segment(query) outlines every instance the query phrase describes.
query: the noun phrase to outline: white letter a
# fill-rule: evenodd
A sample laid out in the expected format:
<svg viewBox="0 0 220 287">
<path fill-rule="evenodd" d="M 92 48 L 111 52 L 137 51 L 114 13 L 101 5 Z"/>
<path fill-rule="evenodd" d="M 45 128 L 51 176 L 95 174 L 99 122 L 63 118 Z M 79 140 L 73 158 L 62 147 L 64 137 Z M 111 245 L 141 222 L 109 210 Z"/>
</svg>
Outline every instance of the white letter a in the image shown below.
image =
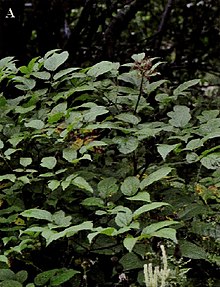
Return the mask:
<svg viewBox="0 0 220 287">
<path fill-rule="evenodd" d="M 9 8 L 8 12 L 5 18 L 15 18 L 15 17 L 11 8 Z"/>
</svg>

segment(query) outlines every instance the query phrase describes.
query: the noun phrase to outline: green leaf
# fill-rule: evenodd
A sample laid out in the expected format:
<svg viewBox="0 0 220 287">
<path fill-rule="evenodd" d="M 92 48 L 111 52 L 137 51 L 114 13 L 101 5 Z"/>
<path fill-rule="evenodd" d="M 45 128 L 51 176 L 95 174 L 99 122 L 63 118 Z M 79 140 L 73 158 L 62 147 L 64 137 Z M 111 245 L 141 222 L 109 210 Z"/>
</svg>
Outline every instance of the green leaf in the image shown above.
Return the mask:
<svg viewBox="0 0 220 287">
<path fill-rule="evenodd" d="M 140 188 L 143 190 L 146 187 L 152 184 L 153 183 L 158 181 L 167 176 L 172 170 L 172 168 L 168 167 L 163 167 L 158 170 L 152 173 L 146 178 L 142 180 L 140 184 Z"/>
<path fill-rule="evenodd" d="M 167 206 L 169 205 L 168 203 L 160 202 L 152 202 L 154 203 L 150 203 L 142 206 L 136 210 L 135 210 L 133 214 L 133 218 L 136 219 L 138 217 L 142 214 L 150 211 L 161 207 L 163 206 Z"/>
<path fill-rule="evenodd" d="M 56 275 L 51 278 L 50 281 L 51 286 L 59 286 L 65 282 L 69 281 L 71 278 L 77 274 L 81 273 L 80 272 L 72 269 L 67 269 L 69 270 L 59 270 Z"/>
<path fill-rule="evenodd" d="M 191 151 L 199 148 L 203 146 L 203 140 L 199 139 L 194 139 L 190 141 L 189 141 L 186 146 L 187 147 L 183 149 L 185 150 L 191 150 Z"/>
<path fill-rule="evenodd" d="M 74 226 L 68 227 L 65 231 L 65 233 L 67 237 L 71 237 L 72 236 L 78 232 L 84 230 L 91 230 L 93 229 L 93 225 L 92 221 L 86 221 L 82 223 Z"/>
<path fill-rule="evenodd" d="M 158 231 L 160 229 L 174 224 L 178 224 L 180 222 L 175 221 L 168 220 L 164 221 L 163 221 L 151 224 L 143 229 L 142 232 L 142 234 L 149 234 L 149 235 L 153 233 L 154 232 Z"/>
<path fill-rule="evenodd" d="M 118 146 L 119 151 L 123 154 L 128 154 L 136 150 L 139 144 L 139 142 L 137 138 L 135 137 L 116 137 L 114 138 L 113 139 L 113 143 L 117 144 Z"/>
<path fill-rule="evenodd" d="M 128 236 L 123 240 L 123 244 L 126 249 L 130 252 L 132 252 L 133 249 L 135 245 L 139 238 L 137 238 L 139 237 L 135 238 L 132 236 Z"/>
<path fill-rule="evenodd" d="M 52 217 L 52 221 L 57 225 L 59 226 L 66 227 L 70 225 L 71 224 L 72 216 L 65 216 L 65 215 L 64 211 L 60 210 L 60 211 L 55 212 Z"/>
<path fill-rule="evenodd" d="M 136 62 L 142 62 L 140 61 L 144 60 L 145 56 L 145 53 L 140 53 L 138 54 L 133 54 L 131 58 Z"/>
<path fill-rule="evenodd" d="M 17 281 L 21 282 L 19 283 L 23 283 L 27 280 L 28 276 L 28 272 L 26 270 L 22 270 L 16 273 L 16 277 Z"/>
<path fill-rule="evenodd" d="M 51 269 L 53 270 L 49 270 L 41 273 L 37 275 L 34 279 L 34 283 L 38 286 L 45 286 L 46 283 L 55 275 L 58 270 L 59 269 Z"/>
<path fill-rule="evenodd" d="M 77 158 L 77 151 L 71 148 L 65 148 L 63 151 L 63 158 L 67 160 L 68 162 L 72 162 L 73 160 Z"/>
<path fill-rule="evenodd" d="M 35 72 L 32 72 L 31 75 L 39 79 L 45 80 L 49 80 L 51 75 L 50 74 L 49 72 L 43 71 L 39 71 Z"/>
<path fill-rule="evenodd" d="M 26 167 L 32 163 L 32 158 L 27 158 L 21 157 L 20 160 L 20 164 L 25 167 Z"/>
<path fill-rule="evenodd" d="M 93 193 L 93 189 L 85 179 L 79 176 L 78 176 L 72 180 L 72 184 L 73 184 L 81 189 L 83 189 L 92 193 Z"/>
<path fill-rule="evenodd" d="M 35 129 L 39 129 L 39 130 L 44 128 L 44 122 L 40 120 L 31 120 L 30 122 L 26 123 L 25 124 L 26 127 L 34 128 Z"/>
<path fill-rule="evenodd" d="M 203 248 L 195 244 L 188 241 L 183 241 L 185 242 L 181 242 L 180 245 L 181 252 L 183 257 L 186 257 L 192 259 L 207 259 L 207 254 Z"/>
<path fill-rule="evenodd" d="M 131 223 L 132 219 L 132 211 L 128 208 L 124 207 L 124 210 L 117 213 L 116 217 L 115 218 L 115 223 L 120 227 L 130 226 L 128 225 Z"/>
<path fill-rule="evenodd" d="M 1 282 L 0 283 L 0 287 L 23 287 L 23 286 L 20 282 L 13 280 L 6 280 Z"/>
<path fill-rule="evenodd" d="M 66 61 L 69 55 L 70 54 L 66 51 L 63 52 L 59 54 L 55 53 L 51 56 L 46 59 L 44 63 L 44 67 L 48 70 L 50 71 L 54 71 Z"/>
<path fill-rule="evenodd" d="M 180 145 L 178 144 L 169 145 L 167 144 L 159 144 L 157 148 L 157 149 L 159 153 L 163 159 L 164 160 L 165 160 L 168 154 Z"/>
<path fill-rule="evenodd" d="M 115 178 L 112 177 L 104 179 L 99 182 L 97 187 L 98 187 L 99 196 L 103 199 L 105 199 L 112 196 L 116 193 L 117 193 L 118 189 L 118 185 L 116 184 L 117 180 Z"/>
<path fill-rule="evenodd" d="M 139 188 L 140 182 L 138 178 L 134 176 L 129 176 L 131 177 L 127 177 L 124 181 L 121 186 L 121 190 L 124 195 L 129 196 L 133 196 L 136 192 L 137 194 L 137 192 Z"/>
<path fill-rule="evenodd" d="M 17 88 L 21 90 L 27 91 L 25 90 L 31 90 L 35 87 L 36 83 L 37 82 L 33 79 L 28 78 L 19 76 L 17 76 L 13 78 L 13 81 L 20 83 L 21 83 L 21 84 L 14 86 Z"/>
<path fill-rule="evenodd" d="M 218 169 L 220 166 L 220 153 L 211 153 L 213 154 L 209 154 L 201 159 L 201 164 L 208 169 L 213 169 L 211 170 Z"/>
<path fill-rule="evenodd" d="M 171 228 L 162 228 L 164 229 L 160 229 L 160 230 L 153 233 L 152 232 L 152 236 L 156 236 L 157 237 L 169 239 L 173 241 L 173 242 L 177 244 L 178 242 L 176 236 L 176 230 Z"/>
<path fill-rule="evenodd" d="M 60 186 L 60 181 L 56 180 L 50 180 L 48 184 L 48 186 L 52 191 L 56 189 Z"/>
<path fill-rule="evenodd" d="M 88 112 L 84 114 L 84 119 L 86 122 L 90 122 L 95 121 L 95 120 L 97 116 L 105 114 L 109 112 L 106 108 L 107 107 L 101 106 L 95 106 L 91 108 Z"/>
<path fill-rule="evenodd" d="M 179 105 L 175 105 L 177 106 L 174 106 L 174 110 L 175 111 L 169 112 L 167 114 L 171 119 L 169 121 L 170 124 L 175 127 L 185 127 L 189 122 L 191 118 L 190 109 L 188 107 Z"/>
<path fill-rule="evenodd" d="M 91 67 L 87 73 L 87 75 L 91 77 L 95 77 L 95 78 L 99 76 L 109 72 L 113 72 L 117 71 L 120 65 L 118 64 L 120 63 L 114 63 L 107 61 L 103 61 L 101 62 L 100 62 Z"/>
<path fill-rule="evenodd" d="M 178 86 L 173 92 L 174 96 L 183 95 L 185 94 L 183 92 L 188 89 L 188 88 L 198 84 L 200 81 L 200 79 L 193 79 L 195 80 L 191 80 L 183 83 Z"/>
<path fill-rule="evenodd" d="M 115 118 L 116 118 L 121 121 L 128 123 L 130 123 L 134 125 L 137 125 L 140 121 L 140 119 L 136 116 L 132 114 L 128 113 L 122 113 L 120 114 L 115 116 Z"/>
<path fill-rule="evenodd" d="M 8 180 L 12 182 L 15 182 L 16 180 L 16 176 L 13 174 L 4 174 L 6 175 L 1 175 L 0 178 L 0 182 L 4 180 Z"/>
<path fill-rule="evenodd" d="M 49 212 L 48 211 L 35 208 L 34 209 L 30 209 L 26 210 L 21 213 L 21 216 L 29 218 L 41 219 L 42 220 L 52 221 L 52 214 Z"/>
<path fill-rule="evenodd" d="M 134 196 L 125 198 L 128 200 L 135 201 L 142 201 L 151 202 L 150 198 L 150 194 L 148 192 L 144 191 L 145 192 L 139 192 Z"/>
<path fill-rule="evenodd" d="M 160 80 L 158 81 L 150 83 L 148 81 L 147 83 L 144 87 L 144 89 L 147 93 L 148 95 L 154 91 L 164 83 L 168 81 L 166 80 Z"/>
<path fill-rule="evenodd" d="M 132 270 L 136 269 L 143 268 L 143 261 L 135 254 L 131 252 L 130 253 L 126 253 L 120 260 L 119 263 L 122 264 L 124 271 Z"/>
<path fill-rule="evenodd" d="M 15 274 L 12 270 L 8 269 L 0 269 L 0 281 L 3 281 L 8 279 L 12 280 L 16 278 Z"/>
<path fill-rule="evenodd" d="M 2 140 L 0 140 L 0 148 L 1 150 L 4 146 L 4 144 Z"/>
<path fill-rule="evenodd" d="M 84 206 L 92 207 L 93 206 L 104 207 L 104 201 L 100 198 L 92 197 L 90 197 L 85 199 L 80 203 Z"/>
<path fill-rule="evenodd" d="M 74 71 L 79 70 L 79 68 L 69 68 L 62 70 L 56 73 L 53 77 L 54 80 L 57 80 L 66 75 Z"/>
<path fill-rule="evenodd" d="M 43 159 L 42 157 L 41 164 L 39 164 L 43 167 L 50 169 L 52 169 L 56 166 L 57 162 L 56 158 L 54 157 L 44 157 Z"/>
</svg>

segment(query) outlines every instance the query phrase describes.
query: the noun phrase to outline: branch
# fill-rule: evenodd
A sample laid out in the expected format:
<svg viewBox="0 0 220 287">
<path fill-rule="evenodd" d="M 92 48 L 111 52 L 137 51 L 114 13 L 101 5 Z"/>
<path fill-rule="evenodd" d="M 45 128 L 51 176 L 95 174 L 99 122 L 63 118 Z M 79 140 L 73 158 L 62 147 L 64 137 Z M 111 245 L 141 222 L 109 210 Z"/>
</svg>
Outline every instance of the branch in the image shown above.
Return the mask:
<svg viewBox="0 0 220 287">
<path fill-rule="evenodd" d="M 112 58 L 113 54 L 114 54 L 113 47 L 116 40 L 120 35 L 124 28 L 125 28 L 135 15 L 138 9 L 141 5 L 143 1 L 137 0 L 135 1 L 129 1 L 130 5 L 125 5 L 123 9 L 121 9 L 113 19 L 106 30 L 104 34 L 104 44 L 106 55 L 108 58 Z"/>
<path fill-rule="evenodd" d="M 168 20 L 172 9 L 173 4 L 173 0 L 168 0 L 167 4 L 163 13 L 161 21 L 159 25 L 158 30 L 156 34 L 158 37 L 157 41 L 155 43 L 155 49 L 157 52 L 160 48 L 163 36 L 164 31 L 165 31 Z"/>
</svg>

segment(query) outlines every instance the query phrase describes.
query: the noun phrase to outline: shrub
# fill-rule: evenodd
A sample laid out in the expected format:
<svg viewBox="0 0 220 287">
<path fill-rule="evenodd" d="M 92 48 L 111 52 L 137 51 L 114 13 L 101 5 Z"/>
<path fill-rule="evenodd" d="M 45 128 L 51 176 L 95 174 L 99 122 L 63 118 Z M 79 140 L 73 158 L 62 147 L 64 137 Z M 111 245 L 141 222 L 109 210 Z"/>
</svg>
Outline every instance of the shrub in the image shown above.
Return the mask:
<svg viewBox="0 0 220 287">
<path fill-rule="evenodd" d="M 219 264 L 219 257 L 214 254 L 218 249 L 218 238 L 219 227 L 217 223 L 219 199 L 219 166 L 220 160 L 217 143 L 220 133 L 220 121 L 218 109 L 208 110 L 205 101 L 202 106 L 197 106 L 196 94 L 189 93 L 189 89 L 200 82 L 193 79 L 174 88 L 168 81 L 159 78 L 158 68 L 161 63 L 156 59 L 146 59 L 144 53 L 133 55 L 132 63 L 121 65 L 106 60 L 86 69 L 68 67 L 61 69 L 68 57 L 68 53 L 55 50 L 49 52 L 42 58 L 38 57 L 31 60 L 28 65 L 17 68 L 12 57 L 5 58 L 0 61 L 0 79 L 3 88 L 0 98 L 0 126 L 1 174 L 0 178 L 1 194 L 1 224 L 0 229 L 2 241 L 0 260 L 5 273 L 0 278 L 2 286 L 8 286 L 7 280 L 14 280 L 13 286 L 29 286 L 114 286 L 144 286 L 143 265 L 159 259 L 158 247 L 161 243 L 165 244 L 170 256 L 170 264 L 177 269 L 179 263 L 172 259 L 178 248 L 186 259 L 204 260 L 208 263 Z M 24 279 L 18 280 L 17 275 L 21 270 L 30 272 Z M 174 279 L 170 284 L 178 286 Z"/>
</svg>

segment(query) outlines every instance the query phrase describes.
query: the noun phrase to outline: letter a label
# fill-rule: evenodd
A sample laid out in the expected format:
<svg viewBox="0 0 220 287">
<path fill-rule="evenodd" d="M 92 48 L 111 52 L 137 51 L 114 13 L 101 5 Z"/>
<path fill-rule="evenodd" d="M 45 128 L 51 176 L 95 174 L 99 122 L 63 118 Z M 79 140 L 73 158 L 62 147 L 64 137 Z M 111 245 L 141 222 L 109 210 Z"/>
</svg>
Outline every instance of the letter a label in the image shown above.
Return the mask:
<svg viewBox="0 0 220 287">
<path fill-rule="evenodd" d="M 5 18 L 15 18 L 15 14 L 14 16 L 13 12 L 11 8 L 9 8 L 8 12 Z"/>
</svg>

